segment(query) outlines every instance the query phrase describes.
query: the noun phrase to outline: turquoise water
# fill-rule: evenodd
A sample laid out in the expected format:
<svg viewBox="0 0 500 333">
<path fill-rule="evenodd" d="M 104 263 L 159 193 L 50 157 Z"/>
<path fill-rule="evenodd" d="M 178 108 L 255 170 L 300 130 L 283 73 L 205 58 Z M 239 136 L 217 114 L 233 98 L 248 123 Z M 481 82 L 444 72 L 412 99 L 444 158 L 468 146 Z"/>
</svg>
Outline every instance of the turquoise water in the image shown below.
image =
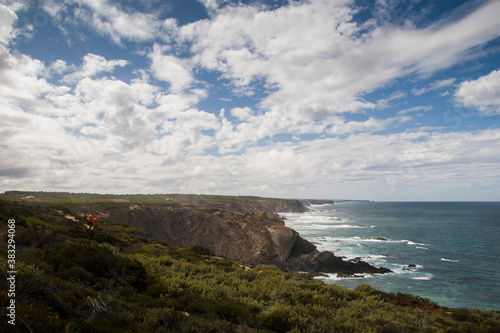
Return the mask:
<svg viewBox="0 0 500 333">
<path fill-rule="evenodd" d="M 340 279 L 334 273 L 323 279 L 325 282 L 353 288 L 360 284 L 369 284 L 378 289 L 391 292 L 399 291 L 426 297 L 448 307 L 463 307 L 500 310 L 500 203 L 479 202 L 459 203 L 416 202 L 410 203 L 346 202 L 333 205 L 312 206 L 313 211 L 305 213 L 283 213 L 286 225 L 296 230 L 305 238 L 315 243 L 319 250 L 328 250 L 347 259 L 359 257 L 374 265 L 392 269 L 394 273 L 382 275 L 375 275 L 364 274 L 362 278 Z"/>
</svg>

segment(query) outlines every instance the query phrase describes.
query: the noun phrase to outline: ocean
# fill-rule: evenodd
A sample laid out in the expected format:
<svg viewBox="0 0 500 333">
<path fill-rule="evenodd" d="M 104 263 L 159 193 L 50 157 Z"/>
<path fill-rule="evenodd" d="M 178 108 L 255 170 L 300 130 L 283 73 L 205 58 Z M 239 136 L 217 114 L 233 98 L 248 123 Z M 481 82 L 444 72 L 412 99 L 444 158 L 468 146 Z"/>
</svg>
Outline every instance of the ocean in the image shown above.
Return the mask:
<svg viewBox="0 0 500 333">
<path fill-rule="evenodd" d="M 491 310 L 500 310 L 500 202 L 343 202 L 338 204 L 311 206 L 312 211 L 304 213 L 279 213 L 285 220 L 285 225 L 299 232 L 302 237 L 314 243 L 320 251 L 328 250 L 347 259 L 359 258 L 373 265 L 391 269 L 395 273 L 385 274 L 365 274 L 356 278 L 338 278 L 335 273 L 321 278 L 327 283 L 353 288 L 361 284 L 368 284 L 382 291 L 408 293 L 431 299 L 441 305 L 454 308 L 463 307 Z"/>
</svg>

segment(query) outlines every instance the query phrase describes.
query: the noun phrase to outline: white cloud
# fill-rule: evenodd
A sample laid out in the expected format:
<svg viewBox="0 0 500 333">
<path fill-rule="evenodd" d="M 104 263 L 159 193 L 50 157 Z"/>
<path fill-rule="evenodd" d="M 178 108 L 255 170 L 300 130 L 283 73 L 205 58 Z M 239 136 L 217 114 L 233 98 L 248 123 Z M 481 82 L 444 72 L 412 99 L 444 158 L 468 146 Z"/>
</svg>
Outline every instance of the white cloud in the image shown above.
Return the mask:
<svg viewBox="0 0 500 333">
<path fill-rule="evenodd" d="M 154 94 L 158 92 L 155 87 L 138 80 L 129 85 L 121 81 L 107 78 L 96 80 L 87 78 L 80 81 L 75 90 L 76 104 L 84 107 L 87 111 L 74 126 L 79 130 L 78 125 L 82 126 L 86 125 L 95 127 L 95 138 L 104 140 L 105 145 L 112 150 L 121 151 L 125 149 L 129 150 L 142 147 L 156 135 L 155 124 L 149 117 L 151 112 L 146 108 L 154 101 Z"/>
<path fill-rule="evenodd" d="M 0 43 L 7 44 L 10 40 L 10 39 L 14 37 L 13 23 L 17 18 L 17 16 L 13 10 L 2 4 L 0 4 Z"/>
<path fill-rule="evenodd" d="M 11 55 L 7 49 L 0 45 L 0 98 L 3 106 L 11 105 L 17 108 L 21 108 L 30 109 L 38 105 L 43 105 L 45 101 L 41 98 L 45 93 L 57 92 L 58 88 L 48 83 L 44 78 L 47 74 L 47 70 L 42 62 L 22 54 Z"/>
<path fill-rule="evenodd" d="M 375 135 L 367 133 L 361 133 L 343 138 L 328 138 L 292 143 L 269 142 L 267 146 L 248 149 L 245 154 L 212 159 L 210 170 L 231 160 L 231 166 L 226 170 L 220 166 L 214 177 L 222 182 L 218 193 L 227 193 L 265 195 L 305 197 L 354 198 L 404 199 L 435 200 L 440 197 L 433 197 L 431 193 L 440 193 L 444 189 L 455 189 L 456 195 L 447 198 L 458 200 L 467 196 L 458 195 L 462 191 L 478 191 L 485 182 L 499 185 L 499 173 L 500 157 L 492 158 L 494 147 L 500 144 L 500 131 L 496 129 L 473 132 L 458 132 L 445 134 L 429 131 L 407 132 L 385 135 Z M 187 180 L 186 186 L 194 190 L 196 186 L 193 181 Z M 474 181 L 465 183 L 464 179 L 469 177 Z"/>
<path fill-rule="evenodd" d="M 132 13 L 128 13 L 121 10 L 116 6 L 111 4 L 106 0 L 77 0 L 76 2 L 80 4 L 79 10 L 75 11 L 77 16 L 98 32 L 109 36 L 115 43 L 120 44 L 122 38 L 135 41 L 153 40 L 159 33 L 161 24 L 155 16 L 138 12 Z"/>
<path fill-rule="evenodd" d="M 197 0 L 205 6 L 209 14 L 214 15 L 217 11 L 222 5 L 227 3 L 231 1 L 229 0 Z"/>
<path fill-rule="evenodd" d="M 176 118 L 183 112 L 196 106 L 198 102 L 206 97 L 206 91 L 199 89 L 194 89 L 189 92 L 180 93 L 162 94 L 157 97 L 158 107 L 154 109 L 154 112 L 162 115 L 163 117 L 171 119 Z"/>
<path fill-rule="evenodd" d="M 343 135 L 362 132 L 378 132 L 386 129 L 390 126 L 396 123 L 400 123 L 408 121 L 413 118 L 406 116 L 400 117 L 396 117 L 384 119 L 376 119 L 371 117 L 365 121 L 350 121 L 348 122 L 340 121 L 329 128 L 326 132 L 337 135 Z"/>
<path fill-rule="evenodd" d="M 75 0 L 60 2 L 53 0 L 44 0 L 43 9 L 53 18 L 58 26 L 67 37 L 68 33 L 67 25 L 71 24 L 75 25 L 79 22 L 83 22 L 90 28 L 94 30 L 100 34 L 108 37 L 119 45 L 123 44 L 122 39 L 133 41 L 149 41 L 159 39 L 169 42 L 176 33 L 177 28 L 176 19 L 167 19 L 163 21 L 159 20 L 155 15 L 148 13 L 134 12 L 125 8 L 126 4 L 117 5 L 107 0 Z"/>
<path fill-rule="evenodd" d="M 186 59 L 182 59 L 168 54 L 163 54 L 164 49 L 155 44 L 152 53 L 148 56 L 152 59 L 151 68 L 154 76 L 159 79 L 170 83 L 170 90 L 173 92 L 180 92 L 192 85 L 194 81 L 194 75 L 193 77 L 190 61 Z"/>
<path fill-rule="evenodd" d="M 430 91 L 437 90 L 453 85 L 456 80 L 455 78 L 449 78 L 451 79 L 439 80 L 435 81 L 430 84 L 429 87 L 418 89 L 412 89 L 412 93 L 417 96 L 426 93 Z"/>
<path fill-rule="evenodd" d="M 364 26 L 351 22 L 355 12 L 350 1 L 337 2 L 314 0 L 307 2 L 299 2 L 271 11 L 260 10 L 251 6 L 229 6 L 220 8 L 210 20 L 199 21 L 180 28 L 180 40 L 192 43 L 193 61 L 210 70 L 220 71 L 222 77 L 231 80 L 236 91 L 255 89 L 257 83 L 263 82 L 264 86 L 271 89 L 268 96 L 261 100 L 260 107 L 265 113 L 253 126 L 239 127 L 251 129 L 258 138 L 292 130 L 314 128 L 306 124 L 320 120 L 327 123 L 331 115 L 376 108 L 375 104 L 363 99 L 363 95 L 379 88 L 399 77 L 414 73 L 428 74 L 434 71 L 452 66 L 465 56 L 465 51 L 500 35 L 500 22 L 492 17 L 500 10 L 500 2 L 489 2 L 460 20 L 446 23 L 441 22 L 425 28 L 390 26 L 375 28 L 371 25 Z M 452 84 L 453 78 L 433 83 L 432 89 L 439 89 Z"/>
<path fill-rule="evenodd" d="M 500 70 L 495 70 L 487 75 L 483 76 L 476 80 L 462 82 L 455 94 L 455 99 L 461 106 L 477 108 L 482 114 L 489 115 L 500 114 Z"/>
<path fill-rule="evenodd" d="M 428 111 L 432 109 L 432 106 L 417 106 L 413 107 L 401 110 L 397 112 L 398 115 L 402 115 L 406 114 L 420 111 L 424 112 Z"/>
<path fill-rule="evenodd" d="M 259 177 L 272 178 L 302 178 L 306 176 L 313 176 L 314 171 L 305 155 L 297 155 L 292 148 L 285 148 L 281 150 L 273 149 L 263 152 L 250 153 L 251 158 L 248 159 L 247 169 L 249 173 L 259 175 Z"/>
<path fill-rule="evenodd" d="M 49 70 L 51 73 L 55 73 L 61 75 L 69 71 L 75 72 L 77 68 L 73 65 L 74 66 L 67 65 L 67 63 L 63 60 L 59 59 L 55 61 L 50 65 Z"/>
<path fill-rule="evenodd" d="M 407 93 L 399 90 L 397 91 L 396 91 L 386 98 L 378 100 L 376 103 L 377 104 L 377 108 L 380 108 L 381 109 L 389 107 L 389 102 L 393 101 L 394 100 L 405 98 L 407 97 Z"/>
<path fill-rule="evenodd" d="M 81 79 L 88 77 L 92 77 L 102 72 L 112 72 L 115 67 L 123 67 L 127 65 L 129 61 L 123 60 L 108 60 L 101 56 L 90 53 L 85 55 L 83 59 L 83 63 L 80 69 L 73 73 L 69 74 L 64 77 L 64 82 L 75 82 Z M 53 65 L 54 70 L 61 72 L 68 71 L 68 66 L 64 63 L 66 62 L 56 61 Z"/>
<path fill-rule="evenodd" d="M 243 121 L 249 120 L 254 116 L 254 112 L 251 108 L 247 107 L 241 108 L 238 107 L 236 108 L 231 109 L 231 115 Z"/>
<path fill-rule="evenodd" d="M 84 77 L 90 77 L 95 75 L 100 72 L 105 71 L 111 71 L 117 66 L 123 67 L 129 63 L 125 60 L 107 60 L 103 57 L 98 55 L 92 54 L 87 54 L 83 60 L 84 62 L 80 74 Z"/>
<path fill-rule="evenodd" d="M 213 136 L 204 133 L 204 131 L 219 129 L 219 121 L 215 115 L 195 109 L 189 109 L 180 114 L 174 119 L 165 121 L 162 125 L 161 138 L 150 141 L 147 147 L 147 151 L 154 154 L 162 155 L 168 163 L 173 163 L 177 160 L 186 158 L 186 157 L 203 153 L 205 149 L 213 148 L 214 144 Z"/>
</svg>

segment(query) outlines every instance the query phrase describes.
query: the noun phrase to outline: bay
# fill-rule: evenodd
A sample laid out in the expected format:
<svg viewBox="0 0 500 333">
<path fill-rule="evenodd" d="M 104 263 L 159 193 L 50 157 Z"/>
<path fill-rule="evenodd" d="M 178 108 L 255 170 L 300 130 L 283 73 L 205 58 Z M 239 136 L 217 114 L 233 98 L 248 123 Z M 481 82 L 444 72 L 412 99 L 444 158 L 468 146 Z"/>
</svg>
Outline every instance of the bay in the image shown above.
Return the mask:
<svg viewBox="0 0 500 333">
<path fill-rule="evenodd" d="M 394 273 L 380 275 L 374 274 L 363 274 L 362 278 L 337 278 L 336 274 L 332 274 L 322 279 L 326 282 L 354 289 L 359 284 L 368 284 L 383 291 L 409 293 L 428 298 L 444 306 L 500 310 L 500 203 L 496 202 L 343 202 L 335 205 L 319 205 L 311 206 L 311 211 L 304 213 L 282 213 L 286 225 L 296 230 L 306 239 L 314 243 L 320 251 L 328 250 L 347 259 L 359 258 L 373 265 L 391 269 Z"/>
</svg>

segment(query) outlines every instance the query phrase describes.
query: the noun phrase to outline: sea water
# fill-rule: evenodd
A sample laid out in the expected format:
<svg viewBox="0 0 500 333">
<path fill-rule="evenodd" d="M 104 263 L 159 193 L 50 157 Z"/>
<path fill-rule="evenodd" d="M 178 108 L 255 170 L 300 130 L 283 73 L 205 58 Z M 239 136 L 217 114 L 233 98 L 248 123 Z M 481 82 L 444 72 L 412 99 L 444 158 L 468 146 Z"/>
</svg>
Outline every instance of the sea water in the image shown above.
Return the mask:
<svg viewBox="0 0 500 333">
<path fill-rule="evenodd" d="M 356 278 L 339 278 L 335 273 L 322 278 L 325 282 L 351 288 L 361 284 L 368 284 L 382 291 L 409 293 L 428 298 L 444 306 L 456 308 L 461 307 L 500 310 L 500 202 L 457 202 L 449 203 L 428 202 L 397 203 L 379 202 L 343 202 L 338 204 L 310 206 L 311 211 L 304 213 L 280 213 L 285 219 L 285 224 L 299 232 L 302 237 L 314 243 L 320 251 L 333 251 L 335 255 L 345 257 L 345 260 L 359 258 L 377 267 L 381 266 L 391 269 L 394 273 L 384 274 L 364 274 Z"/>
</svg>

